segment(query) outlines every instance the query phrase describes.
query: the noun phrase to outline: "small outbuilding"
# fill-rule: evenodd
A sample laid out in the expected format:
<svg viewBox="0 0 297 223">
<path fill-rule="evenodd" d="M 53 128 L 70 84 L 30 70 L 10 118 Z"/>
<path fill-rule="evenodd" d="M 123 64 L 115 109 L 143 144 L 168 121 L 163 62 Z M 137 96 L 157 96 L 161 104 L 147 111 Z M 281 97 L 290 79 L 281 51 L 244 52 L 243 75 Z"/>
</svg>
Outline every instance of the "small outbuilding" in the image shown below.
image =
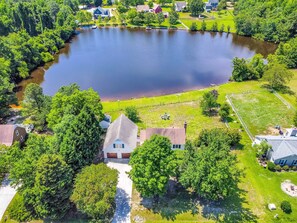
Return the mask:
<svg viewBox="0 0 297 223">
<path fill-rule="evenodd" d="M 17 125 L 0 125 L 0 144 L 6 145 L 7 146 L 11 146 L 14 142 L 19 141 L 17 142 L 23 143 L 25 140 L 27 134 L 26 129 Z"/>
<path fill-rule="evenodd" d="M 186 2 L 182 1 L 181 2 L 179 1 L 177 2 L 175 2 L 175 11 L 180 12 L 184 10 L 186 8 L 187 4 Z"/>
<path fill-rule="evenodd" d="M 276 210 L 276 205 L 272 203 L 271 203 L 269 204 L 268 205 L 268 209 L 271 210 L 269 211 Z"/>
<path fill-rule="evenodd" d="M 110 125 L 107 131 L 106 137 L 105 139 L 103 148 L 104 158 L 126 159 L 130 158 L 130 156 L 133 151 L 137 146 L 137 136 L 138 128 L 136 124 L 135 124 L 129 119 L 124 115 L 123 114 L 112 123 Z"/>
</svg>

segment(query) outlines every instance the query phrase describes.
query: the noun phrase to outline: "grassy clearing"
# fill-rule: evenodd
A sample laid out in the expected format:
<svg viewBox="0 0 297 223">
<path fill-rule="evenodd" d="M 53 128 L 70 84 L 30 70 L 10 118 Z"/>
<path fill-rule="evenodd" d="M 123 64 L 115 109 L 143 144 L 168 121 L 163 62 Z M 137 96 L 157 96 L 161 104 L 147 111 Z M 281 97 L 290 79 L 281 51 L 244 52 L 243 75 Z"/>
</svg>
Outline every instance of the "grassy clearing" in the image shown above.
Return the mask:
<svg viewBox="0 0 297 223">
<path fill-rule="evenodd" d="M 241 141 L 242 147 L 237 150 L 233 151 L 238 157 L 238 166 L 243 169 L 245 174 L 240 184 L 237 196 L 231 197 L 217 206 L 209 208 L 203 203 L 197 204 L 198 200 L 194 197 L 190 197 L 186 194 L 182 193 L 172 197 L 167 196 L 161 199 L 160 204 L 155 207 L 140 204 L 141 200 L 137 191 L 133 190 L 132 207 L 131 219 L 142 219 L 146 222 L 241 222 L 295 222 L 297 215 L 297 199 L 290 197 L 281 191 L 280 185 L 284 180 L 289 179 L 297 185 L 297 174 L 292 172 L 282 173 L 274 173 L 267 170 L 258 165 L 256 161 L 256 150 L 251 146 L 251 142 L 246 133 L 243 132 Z M 217 117 L 206 117 L 202 115 L 199 106 L 199 101 L 203 93 L 214 88 L 207 88 L 209 89 L 199 90 L 170 95 L 147 98 L 108 102 L 103 102 L 104 111 L 111 114 L 114 120 L 123 111 L 125 107 L 133 105 L 137 107 L 141 117 L 142 122 L 138 124 L 140 128 L 155 127 L 167 127 L 172 126 L 181 127 L 184 121 L 188 121 L 188 132 L 187 137 L 190 139 L 196 138 L 198 134 L 203 128 L 224 127 Z M 219 103 L 225 102 L 225 95 L 235 94 L 234 102 L 239 110 L 244 119 L 249 125 L 254 134 L 265 133 L 268 127 L 276 124 L 280 124 L 284 127 L 290 127 L 291 122 L 292 110 L 288 109 L 281 101 L 272 94 L 262 88 L 263 82 L 257 81 L 251 81 L 240 83 L 229 83 L 215 87 L 219 92 Z M 292 204 L 293 212 L 289 215 L 283 213 L 280 208 L 280 204 L 283 200 L 287 200 Z M 229 124 L 232 129 L 242 130 L 241 127 L 234 113 L 229 120 Z M 297 71 L 295 71 L 295 77 L 289 85 L 294 92 L 297 92 Z M 168 121 L 161 120 L 160 115 L 166 112 L 171 114 L 172 120 Z M 286 95 L 281 94 L 284 98 L 297 107 L 294 96 Z M 277 207 L 276 211 L 270 212 L 267 207 L 268 203 L 275 203 Z M 274 218 L 275 213 L 279 215 L 279 219 Z M 249 91 L 249 94 L 242 94 Z"/>
<path fill-rule="evenodd" d="M 204 17 L 203 19 L 201 18 L 194 17 L 190 16 L 190 13 L 179 13 L 180 17 L 180 19 L 186 26 L 190 27 L 193 22 L 197 23 L 199 30 L 201 26 L 203 20 L 205 21 L 207 26 L 207 30 L 211 30 L 212 25 L 216 22 L 218 23 L 218 28 L 219 30 L 223 23 L 224 25 L 224 31 L 227 32 L 227 28 L 229 24 L 230 28 L 230 32 L 234 33 L 236 32 L 234 20 L 233 10 L 222 10 L 221 12 L 213 11 L 209 13 L 205 12 L 202 14 Z"/>
<path fill-rule="evenodd" d="M 260 134 L 271 134 L 271 130 L 273 130 L 276 125 L 287 127 L 291 127 L 294 114 L 294 110 L 288 107 L 272 93 L 265 90 L 262 91 L 246 92 L 239 94 L 235 94 L 229 95 L 238 112 L 243 119 L 246 124 L 253 135 Z"/>
</svg>

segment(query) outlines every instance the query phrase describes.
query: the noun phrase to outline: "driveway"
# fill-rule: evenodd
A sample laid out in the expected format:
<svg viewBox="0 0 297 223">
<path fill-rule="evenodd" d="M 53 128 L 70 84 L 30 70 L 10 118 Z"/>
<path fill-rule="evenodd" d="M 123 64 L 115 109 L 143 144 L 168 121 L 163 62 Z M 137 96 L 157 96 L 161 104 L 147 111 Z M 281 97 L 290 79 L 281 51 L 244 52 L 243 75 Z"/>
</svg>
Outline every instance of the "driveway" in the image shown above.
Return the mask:
<svg viewBox="0 0 297 223">
<path fill-rule="evenodd" d="M 13 188 L 9 186 L 9 181 L 5 179 L 2 183 L 2 184 L 0 188 L 0 220 L 1 220 L 9 204 L 13 198 L 16 193 L 16 190 Z"/>
<path fill-rule="evenodd" d="M 130 223 L 131 200 L 132 194 L 132 182 L 126 173 L 126 172 L 130 172 L 131 168 L 127 163 L 127 161 L 115 160 L 109 160 L 107 163 L 108 166 L 112 168 L 117 169 L 119 172 L 119 179 L 117 187 L 116 200 L 116 208 L 114 217 L 112 222 L 115 223 Z"/>
</svg>

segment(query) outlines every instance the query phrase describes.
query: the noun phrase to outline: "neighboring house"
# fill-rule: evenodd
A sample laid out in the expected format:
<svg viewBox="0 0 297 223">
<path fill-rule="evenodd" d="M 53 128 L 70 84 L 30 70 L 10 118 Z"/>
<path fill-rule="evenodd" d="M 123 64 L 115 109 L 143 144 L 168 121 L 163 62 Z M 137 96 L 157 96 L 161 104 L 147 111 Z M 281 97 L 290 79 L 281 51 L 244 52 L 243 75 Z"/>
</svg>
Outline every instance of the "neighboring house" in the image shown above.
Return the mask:
<svg viewBox="0 0 297 223">
<path fill-rule="evenodd" d="M 272 162 L 273 162 L 277 165 L 281 165 L 282 166 L 286 165 L 291 166 L 297 166 L 297 129 L 288 129 L 286 134 L 285 135 L 275 136 L 256 136 L 255 139 L 254 144 L 259 144 L 263 141 L 265 141 L 270 145 L 272 146 L 271 150 L 268 151 L 267 155 L 267 159 Z"/>
<path fill-rule="evenodd" d="M 147 5 L 137 5 L 136 8 L 137 12 L 149 12 L 150 10 L 149 6 Z"/>
<path fill-rule="evenodd" d="M 164 18 L 168 18 L 169 16 L 169 12 L 163 12 Z"/>
<path fill-rule="evenodd" d="M 208 0 L 208 3 L 212 5 L 211 6 L 214 8 L 218 8 L 217 7 L 219 3 L 219 0 Z"/>
<path fill-rule="evenodd" d="M 0 144 L 3 144 L 7 146 L 11 146 L 14 142 L 19 141 L 17 142 L 23 143 L 25 140 L 27 134 L 25 128 L 15 125 L 0 125 Z"/>
<path fill-rule="evenodd" d="M 110 17 L 112 16 L 109 9 L 107 9 L 101 8 L 100 6 L 98 7 L 93 11 L 93 15 L 96 20 L 98 17 L 104 18 L 106 17 Z"/>
<path fill-rule="evenodd" d="M 106 129 L 108 129 L 109 125 L 110 127 L 111 121 L 111 117 L 112 116 L 108 115 L 105 114 L 103 119 L 99 124 L 101 128 L 105 130 Z"/>
<path fill-rule="evenodd" d="M 213 8 L 211 4 L 210 3 L 206 3 L 205 6 L 205 10 L 206 12 L 210 12 Z"/>
<path fill-rule="evenodd" d="M 180 12 L 182 11 L 186 8 L 187 4 L 186 2 L 175 2 L 175 11 Z"/>
<path fill-rule="evenodd" d="M 136 124 L 135 124 L 129 119 L 124 115 L 123 114 L 112 123 L 110 125 L 107 131 L 106 137 L 105 139 L 103 148 L 104 158 L 129 158 L 131 153 L 137 146 L 137 136 L 138 128 Z"/>
<path fill-rule="evenodd" d="M 162 11 L 162 9 L 159 5 L 155 4 L 154 3 L 153 10 L 153 11 L 155 14 L 163 12 Z"/>
<path fill-rule="evenodd" d="M 140 142 L 141 144 L 145 142 L 144 141 L 148 140 L 154 135 L 160 135 L 169 138 L 172 144 L 172 149 L 184 149 L 186 141 L 186 132 L 185 128 L 149 128 L 145 130 L 142 130 L 140 133 Z"/>
</svg>

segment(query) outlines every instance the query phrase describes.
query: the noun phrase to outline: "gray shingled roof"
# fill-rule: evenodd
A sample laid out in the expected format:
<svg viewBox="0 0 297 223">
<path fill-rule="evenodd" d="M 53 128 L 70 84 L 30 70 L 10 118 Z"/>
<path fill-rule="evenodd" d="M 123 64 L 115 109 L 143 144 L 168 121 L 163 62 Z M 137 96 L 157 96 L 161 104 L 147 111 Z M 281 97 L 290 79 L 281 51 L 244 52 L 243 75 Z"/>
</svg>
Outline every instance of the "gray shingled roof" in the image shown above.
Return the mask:
<svg viewBox="0 0 297 223">
<path fill-rule="evenodd" d="M 183 128 L 149 128 L 145 130 L 143 130 L 141 131 L 140 136 L 140 140 L 143 142 L 150 139 L 152 135 L 156 135 L 155 134 L 163 136 L 168 137 L 172 144 L 179 144 L 181 145 L 185 144 L 186 140 L 186 136 L 185 129 Z"/>
<path fill-rule="evenodd" d="M 256 138 L 267 141 L 267 143 L 271 145 L 272 146 L 271 157 L 272 158 L 275 160 L 282 159 L 286 157 L 297 155 L 297 137 L 293 137 L 275 136 L 256 136 Z"/>
<path fill-rule="evenodd" d="M 136 124 L 135 124 L 129 119 L 124 115 L 123 114 L 118 118 L 109 126 L 104 143 L 104 148 L 106 148 L 111 145 L 114 141 L 118 139 L 122 141 L 128 145 L 132 149 L 136 148 L 137 144 L 137 136 L 138 128 Z"/>
</svg>

